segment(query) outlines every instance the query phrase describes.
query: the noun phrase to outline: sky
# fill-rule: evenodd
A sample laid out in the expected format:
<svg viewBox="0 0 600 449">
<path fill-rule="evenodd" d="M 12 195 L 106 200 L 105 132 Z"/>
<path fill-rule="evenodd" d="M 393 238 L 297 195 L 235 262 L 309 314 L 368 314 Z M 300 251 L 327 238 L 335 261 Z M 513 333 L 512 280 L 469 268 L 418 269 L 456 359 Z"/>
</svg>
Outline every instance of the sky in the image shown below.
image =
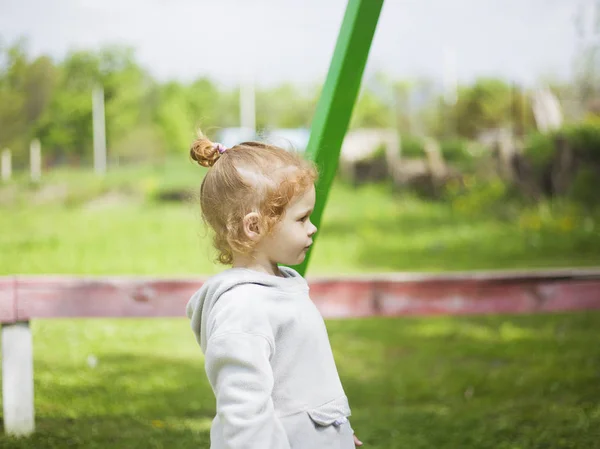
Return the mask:
<svg viewBox="0 0 600 449">
<path fill-rule="evenodd" d="M 104 45 L 119 44 L 134 47 L 137 60 L 158 79 L 188 81 L 205 75 L 225 85 L 234 85 L 243 80 L 254 79 L 258 84 L 268 86 L 290 81 L 297 84 L 320 82 L 326 74 L 346 6 L 347 0 L 0 0 L 0 37 L 4 43 L 26 38 L 30 55 L 48 54 L 59 60 L 75 49 L 98 49 Z M 574 23 L 578 6 L 583 0 L 385 0 L 366 68 L 366 77 L 380 71 L 395 79 L 426 77 L 439 81 L 457 79 L 465 83 L 482 76 L 495 76 L 530 85 L 548 77 L 562 79 L 569 77 L 578 42 Z"/>
</svg>

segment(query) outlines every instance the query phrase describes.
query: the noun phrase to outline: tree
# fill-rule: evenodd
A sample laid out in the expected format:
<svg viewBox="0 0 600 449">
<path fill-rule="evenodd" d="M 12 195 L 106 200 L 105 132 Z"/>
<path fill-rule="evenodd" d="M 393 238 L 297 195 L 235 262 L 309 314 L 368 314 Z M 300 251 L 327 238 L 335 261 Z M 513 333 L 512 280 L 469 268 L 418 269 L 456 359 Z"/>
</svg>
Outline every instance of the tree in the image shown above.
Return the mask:
<svg viewBox="0 0 600 449">
<path fill-rule="evenodd" d="M 492 128 L 513 126 L 518 121 L 519 126 L 526 129 L 532 126 L 531 108 L 525 93 L 505 82 L 497 79 L 482 78 L 478 80 L 471 86 L 463 86 L 459 87 L 456 105 L 448 110 L 447 119 L 455 123 L 457 132 L 461 137 L 474 138 L 482 131 Z"/>
<path fill-rule="evenodd" d="M 42 56 L 30 63 L 26 53 L 26 41 L 18 41 L 12 45 L 0 50 L 2 54 L 0 69 L 0 124 L 0 147 L 8 147 L 12 149 L 16 165 L 24 164 L 28 157 L 28 143 L 35 136 L 36 124 L 47 108 L 57 80 L 57 71 L 52 61 L 47 56 Z"/>
<path fill-rule="evenodd" d="M 593 108 L 595 102 L 600 102 L 600 0 L 588 0 L 579 4 L 579 9 L 575 24 L 577 36 L 579 40 L 578 45 L 578 49 L 575 60 L 575 77 L 574 81 L 580 102 L 584 106 L 583 109 Z"/>
<path fill-rule="evenodd" d="M 194 136 L 193 132 L 196 125 L 191 113 L 187 89 L 179 83 L 172 82 L 161 87 L 159 95 L 159 107 L 156 113 L 156 120 L 169 152 L 182 152 L 189 148 L 190 143 Z"/>
<path fill-rule="evenodd" d="M 300 88 L 289 83 L 285 83 L 270 89 L 264 89 L 258 90 L 256 97 L 256 104 L 257 126 L 259 129 L 270 128 L 306 128 L 310 126 L 313 114 L 316 107 L 316 103 L 318 99 L 314 88 Z"/>
<path fill-rule="evenodd" d="M 367 89 L 363 89 L 356 103 L 350 126 L 352 128 L 388 128 L 394 126 L 393 121 L 392 110 L 390 106 L 385 104 L 382 100 L 371 91 Z"/>
<path fill-rule="evenodd" d="M 27 123 L 23 113 L 26 102 L 22 81 L 25 75 L 28 62 L 25 54 L 24 43 L 22 40 L 3 50 L 3 63 L 0 67 L 0 124 L 0 147 L 10 147 L 13 151 L 15 162 L 24 157 L 26 142 L 24 137 L 27 132 L 26 125 Z"/>
<path fill-rule="evenodd" d="M 80 51 L 68 55 L 59 68 L 59 79 L 58 83 L 46 112 L 41 118 L 37 127 L 37 132 L 48 152 L 56 158 L 79 158 L 91 157 L 92 151 L 92 114 L 91 93 L 94 86 L 100 79 L 99 57 L 92 52 Z"/>
</svg>

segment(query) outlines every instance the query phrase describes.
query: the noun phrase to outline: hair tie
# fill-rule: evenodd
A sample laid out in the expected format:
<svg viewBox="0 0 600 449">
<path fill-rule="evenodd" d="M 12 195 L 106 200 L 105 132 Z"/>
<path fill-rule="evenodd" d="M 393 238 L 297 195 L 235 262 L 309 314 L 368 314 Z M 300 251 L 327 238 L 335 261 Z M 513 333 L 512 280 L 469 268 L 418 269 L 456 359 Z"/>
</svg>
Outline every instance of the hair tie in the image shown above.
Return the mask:
<svg viewBox="0 0 600 449">
<path fill-rule="evenodd" d="M 220 143 L 215 143 L 213 147 L 214 149 L 218 151 L 219 154 L 223 154 L 227 149 L 225 146 Z"/>
</svg>

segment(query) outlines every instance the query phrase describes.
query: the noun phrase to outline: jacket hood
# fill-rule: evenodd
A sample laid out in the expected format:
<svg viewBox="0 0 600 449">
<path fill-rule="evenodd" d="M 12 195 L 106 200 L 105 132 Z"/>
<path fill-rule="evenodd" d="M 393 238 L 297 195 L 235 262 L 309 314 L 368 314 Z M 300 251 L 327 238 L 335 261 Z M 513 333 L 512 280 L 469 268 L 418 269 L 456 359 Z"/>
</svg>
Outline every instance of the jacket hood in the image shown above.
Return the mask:
<svg viewBox="0 0 600 449">
<path fill-rule="evenodd" d="M 306 282 L 294 269 L 283 267 L 278 267 L 283 276 L 276 276 L 244 268 L 232 268 L 225 271 L 208 279 L 202 286 L 190 299 L 186 307 L 186 315 L 191 321 L 191 326 L 203 351 L 206 349 L 206 320 L 215 305 L 223 294 L 240 285 L 251 284 L 283 290 L 296 290 L 300 287 L 308 288 Z"/>
</svg>

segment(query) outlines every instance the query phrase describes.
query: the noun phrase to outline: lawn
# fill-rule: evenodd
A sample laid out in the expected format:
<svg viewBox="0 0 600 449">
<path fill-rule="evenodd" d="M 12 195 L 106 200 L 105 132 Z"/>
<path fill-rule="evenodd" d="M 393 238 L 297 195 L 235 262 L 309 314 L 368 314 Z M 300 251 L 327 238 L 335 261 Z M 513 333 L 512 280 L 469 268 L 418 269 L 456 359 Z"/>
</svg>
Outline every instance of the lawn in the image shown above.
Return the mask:
<svg viewBox="0 0 600 449">
<path fill-rule="evenodd" d="M 201 181 L 202 171 L 190 164 L 172 163 L 157 167 L 144 166 L 114 170 L 103 180 L 88 172 L 80 170 L 59 170 L 47 173 L 41 185 L 32 187 L 23 176 L 0 188 L 0 275 L 21 274 L 98 274 L 187 275 L 216 273 L 221 268 L 213 263 L 214 255 L 207 232 L 202 228 L 199 209 L 192 196 Z M 404 271 L 443 271 L 532 268 L 600 265 L 600 212 L 580 210 L 569 204 L 542 204 L 524 207 L 496 202 L 486 205 L 486 198 L 461 198 L 460 202 L 426 201 L 410 194 L 393 193 L 389 185 L 368 185 L 356 188 L 336 181 L 331 192 L 309 270 L 313 274 L 329 274 Z M 190 192 L 192 200 L 175 202 L 159 200 L 177 191 Z"/>
<path fill-rule="evenodd" d="M 352 423 L 358 435 L 370 449 L 547 449 L 564 448 L 591 449 L 600 447 L 600 312 L 558 315 L 365 319 L 327 321 L 331 339 L 341 376 L 353 409 Z M 208 448 L 210 422 L 214 412 L 214 399 L 204 374 L 202 356 L 185 319 L 135 320 L 34 320 L 36 435 L 25 440 L 0 436 L 0 447 L 8 449 L 83 448 L 97 449 Z"/>
<path fill-rule="evenodd" d="M 533 316 L 406 318 L 380 318 L 327 321 L 341 375 L 353 408 L 353 425 L 368 449 L 412 448 L 507 449 L 600 448 L 600 312 Z M 35 343 L 36 435 L 26 440 L 0 436 L 0 447 L 13 449 L 76 448 L 207 448 L 214 401 L 203 371 L 202 357 L 185 319 L 124 320 L 36 320 L 32 323 Z M 193 201 L 164 201 L 175 193 L 195 191 L 203 173 L 190 164 L 168 162 L 158 167 L 128 167 L 111 171 L 104 180 L 82 169 L 46 172 L 41 185 L 32 185 L 22 176 L 0 187 L 0 274 L 150 275 L 171 276 L 210 274 L 222 269 L 211 261 L 214 256 L 206 231 L 202 229 L 198 207 Z M 585 266 L 600 266 L 600 214 L 562 202 L 527 205 L 488 200 L 480 191 L 456 201 L 427 201 L 410 194 L 393 193 L 388 185 L 369 185 L 357 188 L 336 181 L 331 193 L 308 274 L 324 274 L 405 271 L 440 271 Z"/>
</svg>

